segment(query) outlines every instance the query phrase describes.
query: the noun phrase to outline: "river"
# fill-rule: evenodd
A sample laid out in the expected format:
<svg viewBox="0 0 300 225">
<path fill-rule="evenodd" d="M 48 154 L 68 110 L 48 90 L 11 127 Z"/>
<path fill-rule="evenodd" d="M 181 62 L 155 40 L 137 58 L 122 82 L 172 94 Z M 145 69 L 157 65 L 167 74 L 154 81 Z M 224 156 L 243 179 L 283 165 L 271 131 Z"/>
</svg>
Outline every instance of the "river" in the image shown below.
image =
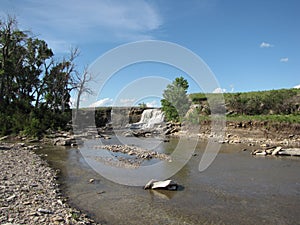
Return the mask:
<svg viewBox="0 0 300 225">
<path fill-rule="evenodd" d="M 223 144 L 219 153 L 209 168 L 202 172 L 198 171 L 199 162 L 206 145 L 206 141 L 199 141 L 195 150 L 195 154 L 181 170 L 171 178 L 182 186 L 178 191 L 161 191 L 145 190 L 141 187 L 135 187 L 117 184 L 108 180 L 97 173 L 88 165 L 78 148 L 50 147 L 39 150 L 39 154 L 46 154 L 45 158 L 52 167 L 60 169 L 60 181 L 63 192 L 69 199 L 70 204 L 85 212 L 97 221 L 104 224 L 245 224 L 299 224 L 300 218 L 300 157 L 255 157 L 250 154 L 249 147 L 239 144 L 235 145 Z M 178 139 L 171 139 L 170 142 L 160 142 L 159 151 L 169 154 L 178 145 Z M 105 140 L 105 144 L 116 143 L 116 138 Z M 158 142 L 155 138 L 148 138 L 147 141 Z M 134 140 L 129 138 L 128 142 L 132 144 Z M 186 139 L 186 148 L 190 141 Z M 95 179 L 91 184 L 89 179 Z M 245 147 L 249 151 L 242 151 Z"/>
</svg>

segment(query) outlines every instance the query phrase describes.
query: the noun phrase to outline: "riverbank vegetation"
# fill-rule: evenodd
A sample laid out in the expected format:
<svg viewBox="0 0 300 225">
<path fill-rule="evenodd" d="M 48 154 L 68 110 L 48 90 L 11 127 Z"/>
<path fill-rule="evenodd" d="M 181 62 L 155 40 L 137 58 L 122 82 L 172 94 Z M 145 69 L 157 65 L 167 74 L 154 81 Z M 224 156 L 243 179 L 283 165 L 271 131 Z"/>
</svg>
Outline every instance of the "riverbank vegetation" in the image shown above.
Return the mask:
<svg viewBox="0 0 300 225">
<path fill-rule="evenodd" d="M 163 99 L 161 100 L 162 110 L 165 114 L 167 120 L 177 122 L 182 120 L 186 114 L 189 109 L 191 104 L 188 98 L 187 94 L 187 90 L 189 86 L 187 80 L 182 77 L 178 77 L 172 82 L 173 83 L 168 85 L 164 91 L 163 95 Z"/>
<path fill-rule="evenodd" d="M 253 92 L 235 93 L 213 94 L 196 93 L 188 95 L 194 106 L 197 106 L 197 115 L 199 115 L 199 120 L 209 120 L 209 115 L 210 113 L 208 101 L 207 100 L 209 96 L 212 100 L 219 95 L 223 95 L 225 102 L 227 120 L 232 121 L 266 121 L 273 122 L 296 123 L 300 123 L 300 89 L 281 89 L 279 90 L 259 91 Z M 193 119 L 195 120 L 195 115 L 193 115 Z"/>
<path fill-rule="evenodd" d="M 0 135 L 22 132 L 34 136 L 40 136 L 48 129 L 63 129 L 70 120 L 71 116 L 70 105 L 70 92 L 78 87 L 78 74 L 75 68 L 75 60 L 79 53 L 77 48 L 71 49 L 69 55 L 65 56 L 60 59 L 56 58 L 53 52 L 44 40 L 39 39 L 28 31 L 20 30 L 14 17 L 7 16 L 7 18 L 0 21 L 0 115 Z"/>
</svg>

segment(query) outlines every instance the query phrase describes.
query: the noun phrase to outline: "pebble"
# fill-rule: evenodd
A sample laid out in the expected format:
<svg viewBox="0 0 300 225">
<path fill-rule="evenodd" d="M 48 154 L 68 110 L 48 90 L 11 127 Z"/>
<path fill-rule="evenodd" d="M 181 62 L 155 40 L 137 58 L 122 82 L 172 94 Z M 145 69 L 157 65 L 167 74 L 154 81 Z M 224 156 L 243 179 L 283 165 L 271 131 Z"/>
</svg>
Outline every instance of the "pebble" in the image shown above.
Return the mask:
<svg viewBox="0 0 300 225">
<path fill-rule="evenodd" d="M 89 181 L 89 183 L 93 183 L 95 181 L 92 177 Z"/>
<path fill-rule="evenodd" d="M 13 195 L 7 198 L 6 197 L 6 201 L 12 201 L 16 196 L 17 195 Z"/>
<path fill-rule="evenodd" d="M 37 211 L 41 213 L 48 214 L 53 214 L 53 212 L 47 209 L 39 208 Z"/>
<path fill-rule="evenodd" d="M 12 144 L 1 143 L 0 156 L 0 177 L 1 181 L 0 192 L 0 225 L 9 224 L 26 224 L 30 225 L 37 224 L 97 224 L 97 223 L 88 218 L 83 214 L 76 210 L 79 216 L 76 219 L 72 218 L 72 211 L 74 211 L 65 201 L 57 185 L 57 173 L 60 171 L 55 171 L 49 167 L 45 161 L 44 161 L 32 151 L 35 147 L 26 148 L 26 143 Z"/>
</svg>

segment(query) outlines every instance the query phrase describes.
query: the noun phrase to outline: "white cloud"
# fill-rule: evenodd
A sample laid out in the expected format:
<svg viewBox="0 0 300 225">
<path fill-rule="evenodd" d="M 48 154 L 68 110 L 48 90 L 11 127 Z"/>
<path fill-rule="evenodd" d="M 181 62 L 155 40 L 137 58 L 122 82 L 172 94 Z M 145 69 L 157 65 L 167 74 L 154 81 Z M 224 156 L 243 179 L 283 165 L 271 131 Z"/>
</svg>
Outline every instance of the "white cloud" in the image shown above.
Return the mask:
<svg viewBox="0 0 300 225">
<path fill-rule="evenodd" d="M 113 103 L 113 99 L 109 98 L 103 98 L 105 99 L 101 99 L 98 101 L 89 105 L 89 107 L 96 107 L 109 106 Z"/>
<path fill-rule="evenodd" d="M 23 29 L 29 29 L 35 34 L 39 35 L 48 42 L 52 40 L 54 48 L 58 45 L 59 49 L 64 43 L 60 40 L 77 45 L 78 42 L 107 41 L 134 41 L 144 39 L 154 39 L 152 32 L 160 28 L 163 23 L 163 20 L 157 8 L 154 4 L 146 0 L 116 0 L 112 1 L 106 0 L 91 0 L 87 1 L 77 0 L 54 0 L 50 1 L 24 0 L 19 2 L 7 0 L 3 0 L 1 4 L 0 14 L 11 13 L 18 15 L 19 26 Z"/>
<path fill-rule="evenodd" d="M 134 98 L 130 99 L 120 99 L 119 101 L 119 105 L 122 106 L 133 106 L 136 101 L 136 99 Z"/>
<path fill-rule="evenodd" d="M 296 88 L 300 89 L 300 84 L 295 86 L 292 88 Z"/>
<path fill-rule="evenodd" d="M 289 59 L 286 57 L 284 57 L 280 59 L 280 62 L 288 62 Z"/>
<path fill-rule="evenodd" d="M 226 91 L 226 89 L 218 88 L 217 88 L 212 92 L 215 93 L 225 93 Z"/>
<path fill-rule="evenodd" d="M 150 102 L 146 102 L 147 107 L 152 107 L 157 108 L 155 107 L 160 107 L 160 104 L 155 100 L 154 100 Z"/>
<path fill-rule="evenodd" d="M 70 43 L 68 43 L 65 41 L 50 39 L 47 40 L 48 47 L 52 49 L 56 52 L 63 53 L 69 53 L 71 48 L 72 47 Z"/>
<path fill-rule="evenodd" d="M 260 48 L 268 48 L 273 47 L 275 46 L 271 44 L 266 42 L 262 42 L 260 45 Z"/>
</svg>

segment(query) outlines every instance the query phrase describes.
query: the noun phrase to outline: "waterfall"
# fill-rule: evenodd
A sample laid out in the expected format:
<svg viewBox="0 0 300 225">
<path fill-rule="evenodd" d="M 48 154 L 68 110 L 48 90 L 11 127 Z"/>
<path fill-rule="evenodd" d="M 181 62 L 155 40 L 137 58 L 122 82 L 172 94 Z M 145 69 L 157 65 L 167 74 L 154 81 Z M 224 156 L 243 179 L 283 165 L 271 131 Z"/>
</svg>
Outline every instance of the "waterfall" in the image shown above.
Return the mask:
<svg viewBox="0 0 300 225">
<path fill-rule="evenodd" d="M 131 128 L 134 129 L 151 129 L 163 123 L 164 121 L 164 113 L 159 109 L 147 109 L 143 111 L 140 121 L 137 123 L 131 124 Z"/>
</svg>

